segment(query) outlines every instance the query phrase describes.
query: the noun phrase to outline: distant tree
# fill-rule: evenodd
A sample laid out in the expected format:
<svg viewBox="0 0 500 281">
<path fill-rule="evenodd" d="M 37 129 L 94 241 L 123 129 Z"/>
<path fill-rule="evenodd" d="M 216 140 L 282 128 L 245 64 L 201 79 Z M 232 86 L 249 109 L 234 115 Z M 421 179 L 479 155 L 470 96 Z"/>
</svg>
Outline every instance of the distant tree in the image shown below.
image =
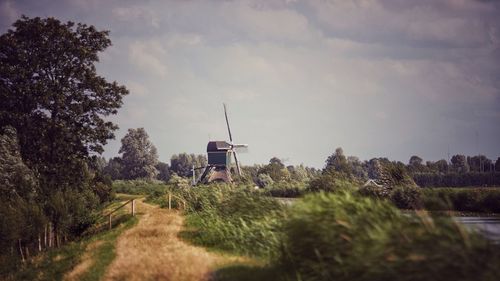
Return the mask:
<svg viewBox="0 0 500 281">
<path fill-rule="evenodd" d="M 282 160 L 276 157 L 272 157 L 269 162 L 270 165 L 273 165 L 280 168 L 280 169 L 285 168 L 285 166 Z"/>
<path fill-rule="evenodd" d="M 424 164 L 423 166 L 423 159 L 418 156 L 414 155 L 410 157 L 408 167 L 408 171 L 411 173 L 419 173 L 428 172 L 427 168 Z M 432 168 L 432 164 L 431 167 L 429 168 Z"/>
<path fill-rule="evenodd" d="M 448 162 L 446 160 L 442 159 L 436 162 L 435 163 L 435 167 L 437 168 L 438 172 L 443 173 L 447 173 L 448 171 Z"/>
<path fill-rule="evenodd" d="M 290 179 L 290 173 L 286 168 L 282 161 L 278 158 L 276 157 L 272 157 L 274 158 L 271 158 L 268 165 L 264 166 L 260 169 L 258 174 L 266 174 L 270 176 L 273 180 L 275 182 L 285 181 Z"/>
<path fill-rule="evenodd" d="M 350 173 L 349 168 L 349 167 L 346 156 L 344 154 L 343 149 L 340 147 L 336 149 L 334 154 L 333 154 L 327 158 L 326 163 L 324 170 L 333 170 L 339 172 Z"/>
<path fill-rule="evenodd" d="M 181 153 L 180 154 L 172 156 L 170 162 L 170 169 L 178 175 L 184 177 L 192 177 L 192 169 L 193 165 L 196 168 L 203 167 L 207 165 L 207 160 L 205 155 L 200 155 Z M 197 169 L 197 173 L 201 172 Z"/>
<path fill-rule="evenodd" d="M 469 171 L 469 166 L 467 162 L 467 159 L 465 155 L 453 155 L 451 159 L 452 169 L 453 167 L 454 171 L 461 173 L 464 173 Z"/>
<path fill-rule="evenodd" d="M 159 172 L 158 177 L 159 180 L 166 182 L 168 182 L 170 178 L 171 174 L 169 165 L 167 163 L 159 162 L 158 163 L 156 166 L 156 168 Z"/>
<path fill-rule="evenodd" d="M 467 157 L 467 163 L 470 167 L 470 171 L 475 172 L 489 172 L 491 169 L 492 161 L 485 156 L 483 155 L 476 155 L 478 156 Z"/>
<path fill-rule="evenodd" d="M 291 165 L 287 166 L 287 169 L 290 175 L 291 180 L 302 182 L 307 180 L 308 178 L 308 173 L 305 167 L 301 164 L 302 165 L 296 166 Z"/>
<path fill-rule="evenodd" d="M 109 160 L 107 164 L 104 168 L 103 171 L 104 174 L 109 176 L 112 180 L 116 180 L 123 179 L 123 162 L 121 158 L 119 157 L 114 157 Z"/>
<path fill-rule="evenodd" d="M 367 179 L 368 177 L 368 173 L 365 169 L 364 165 L 363 164 L 359 159 L 358 157 L 354 156 L 347 156 L 347 161 L 350 173 L 356 178 L 363 181 Z"/>
<path fill-rule="evenodd" d="M 409 165 L 412 166 L 417 166 L 422 165 L 423 161 L 423 159 L 418 156 L 414 155 L 415 156 L 411 156 L 409 160 Z"/>
<path fill-rule="evenodd" d="M 496 172 L 500 172 L 500 157 L 498 157 L 495 163 L 495 170 Z"/>
<path fill-rule="evenodd" d="M 118 153 L 123 153 L 122 161 L 123 167 L 123 175 L 128 179 L 135 179 L 139 178 L 150 179 L 154 179 L 158 174 L 156 167 L 158 163 L 158 157 L 156 148 L 149 139 L 149 137 L 144 128 L 140 128 L 136 129 L 129 129 L 127 134 L 121 140 L 122 145 Z"/>
<path fill-rule="evenodd" d="M 258 178 L 256 183 L 259 187 L 263 188 L 267 186 L 272 185 L 274 182 L 272 178 L 267 174 L 263 173 L 262 173 L 258 175 Z"/>
</svg>

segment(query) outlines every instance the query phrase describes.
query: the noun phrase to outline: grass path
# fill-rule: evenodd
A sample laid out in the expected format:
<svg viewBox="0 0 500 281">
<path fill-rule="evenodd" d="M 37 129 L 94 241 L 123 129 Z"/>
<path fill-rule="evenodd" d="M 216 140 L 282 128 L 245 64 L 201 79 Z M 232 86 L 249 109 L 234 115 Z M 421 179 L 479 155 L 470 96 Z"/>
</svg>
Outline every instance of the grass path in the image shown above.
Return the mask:
<svg viewBox="0 0 500 281">
<path fill-rule="evenodd" d="M 208 280 L 212 279 L 212 273 L 215 268 L 224 264 L 238 262 L 242 258 L 229 257 L 210 252 L 203 248 L 188 244 L 178 237 L 183 227 L 183 217 L 179 212 L 166 210 L 143 202 L 142 199 L 137 204 L 137 210 L 141 215 L 138 225 L 124 232 L 118 239 L 116 243 L 116 257 L 105 273 L 103 280 L 173 280 L 177 281 Z"/>
</svg>

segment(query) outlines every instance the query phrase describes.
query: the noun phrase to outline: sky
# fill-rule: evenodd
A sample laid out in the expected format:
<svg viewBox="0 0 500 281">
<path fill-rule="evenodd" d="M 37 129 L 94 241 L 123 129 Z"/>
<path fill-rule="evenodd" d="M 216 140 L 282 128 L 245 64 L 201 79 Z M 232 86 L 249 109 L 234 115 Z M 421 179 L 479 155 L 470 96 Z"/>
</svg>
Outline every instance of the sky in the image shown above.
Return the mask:
<svg viewBox="0 0 500 281">
<path fill-rule="evenodd" d="M 249 144 L 249 151 L 239 157 L 242 164 L 266 163 L 275 155 L 289 164 L 303 164 L 320 168 L 337 147 L 342 147 L 346 155 L 354 155 L 363 160 L 381 156 L 406 162 L 414 154 L 426 160 L 448 159 L 448 154 L 485 155 L 493 159 L 500 157 L 500 1 L 446 0 L 363 0 L 295 1 L 291 0 L 221 1 L 140 1 L 121 0 L 11 1 L 0 0 L 0 32 L 4 33 L 20 15 L 58 18 L 63 21 L 83 22 L 109 32 L 113 45 L 102 53 L 97 67 L 98 73 L 110 81 L 125 85 L 130 91 L 117 115 L 109 118 L 121 127 L 105 148 L 104 157 L 117 157 L 121 139 L 129 128 L 144 127 L 158 150 L 160 161 L 168 162 L 172 154 L 183 152 L 205 154 L 207 140 L 228 140 L 222 103 L 226 103 L 234 142 Z"/>
</svg>

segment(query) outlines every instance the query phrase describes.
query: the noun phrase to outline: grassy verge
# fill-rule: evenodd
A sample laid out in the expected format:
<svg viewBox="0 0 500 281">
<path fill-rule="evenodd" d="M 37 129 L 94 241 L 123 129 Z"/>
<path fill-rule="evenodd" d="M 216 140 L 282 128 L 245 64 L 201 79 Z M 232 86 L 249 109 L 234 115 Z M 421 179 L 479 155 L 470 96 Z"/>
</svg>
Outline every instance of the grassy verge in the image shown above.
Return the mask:
<svg viewBox="0 0 500 281">
<path fill-rule="evenodd" d="M 75 272 L 70 280 L 99 280 L 115 256 L 114 248 L 117 237 L 124 231 L 137 223 L 137 217 L 132 217 L 126 207 L 116 212 L 113 216 L 113 228 L 107 231 L 108 223 L 106 218 L 102 218 L 92 227 L 88 230 L 83 238 L 77 241 L 70 242 L 57 249 L 53 249 L 43 252 L 29 260 L 24 264 L 20 264 L 16 261 L 1 260 L 3 277 L 7 280 L 61 280 L 76 270 L 81 272 Z M 102 212 L 104 214 L 124 203 L 124 201 L 133 198 L 127 195 L 118 195 L 116 199 L 103 209 Z M 82 266 L 83 262 L 87 263 Z"/>
<path fill-rule="evenodd" d="M 138 221 L 137 217 L 130 217 L 117 227 L 98 236 L 93 238 L 92 240 L 97 241 L 102 241 L 102 243 L 93 253 L 91 258 L 94 262 L 92 266 L 89 267 L 85 274 L 83 274 L 79 280 L 84 281 L 95 281 L 99 280 L 104 274 L 107 268 L 111 263 L 114 259 L 116 255 L 115 248 L 116 239 L 118 238 L 123 231 L 130 228 L 135 225 Z"/>
</svg>

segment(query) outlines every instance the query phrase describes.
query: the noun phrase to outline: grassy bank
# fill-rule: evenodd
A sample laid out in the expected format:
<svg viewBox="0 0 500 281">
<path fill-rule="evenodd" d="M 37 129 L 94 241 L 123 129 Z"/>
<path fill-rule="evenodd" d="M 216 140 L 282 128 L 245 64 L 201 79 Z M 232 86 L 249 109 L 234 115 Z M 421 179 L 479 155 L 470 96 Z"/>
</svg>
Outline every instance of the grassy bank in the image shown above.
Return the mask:
<svg viewBox="0 0 500 281">
<path fill-rule="evenodd" d="M 2 260 L 2 274 L 0 279 L 11 280 L 83 280 L 87 281 L 96 280 L 100 280 L 109 265 L 115 257 L 115 243 L 117 238 L 122 232 L 136 224 L 138 221 L 137 217 L 132 217 L 126 210 L 122 210 L 114 215 L 113 229 L 107 231 L 107 222 L 100 220 L 97 224 L 90 228 L 86 235 L 79 240 L 67 243 L 59 248 L 50 250 L 43 252 L 28 260 L 23 264 L 16 260 Z M 117 200 L 108 205 L 102 212 L 105 213 L 123 203 L 127 196 L 118 196 Z"/>
</svg>

